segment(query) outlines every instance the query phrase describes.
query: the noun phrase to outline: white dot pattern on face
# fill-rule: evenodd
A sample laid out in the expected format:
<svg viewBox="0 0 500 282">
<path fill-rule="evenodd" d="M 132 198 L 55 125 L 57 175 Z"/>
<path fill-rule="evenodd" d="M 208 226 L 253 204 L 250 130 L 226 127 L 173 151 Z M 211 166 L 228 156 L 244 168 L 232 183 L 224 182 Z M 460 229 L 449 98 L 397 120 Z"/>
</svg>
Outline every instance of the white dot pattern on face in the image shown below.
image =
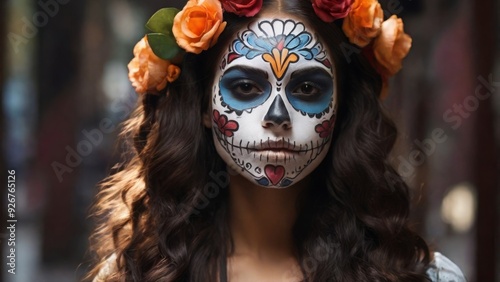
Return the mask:
<svg viewBox="0 0 500 282">
<path fill-rule="evenodd" d="M 222 60 L 221 70 L 216 79 L 213 103 L 213 133 L 217 151 L 228 165 L 237 167 L 246 178 L 261 186 L 278 188 L 287 187 L 303 178 L 315 168 L 325 156 L 329 145 L 334 122 L 336 101 L 333 80 L 334 76 L 329 56 L 320 43 L 306 27 L 303 23 L 288 19 L 261 19 L 252 24 L 248 29 L 242 30 L 232 42 Z"/>
</svg>

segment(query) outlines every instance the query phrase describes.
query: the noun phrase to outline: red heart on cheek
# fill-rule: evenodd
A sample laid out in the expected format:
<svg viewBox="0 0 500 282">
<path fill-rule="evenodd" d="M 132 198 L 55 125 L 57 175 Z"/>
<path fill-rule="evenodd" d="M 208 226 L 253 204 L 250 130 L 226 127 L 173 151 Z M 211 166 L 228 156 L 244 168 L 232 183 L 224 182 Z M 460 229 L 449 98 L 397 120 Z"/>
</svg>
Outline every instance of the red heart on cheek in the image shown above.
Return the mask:
<svg viewBox="0 0 500 282">
<path fill-rule="evenodd" d="M 265 174 L 270 180 L 273 185 L 277 185 L 284 176 L 285 172 L 285 170 L 283 166 L 281 166 L 267 165 L 265 168 Z"/>
</svg>

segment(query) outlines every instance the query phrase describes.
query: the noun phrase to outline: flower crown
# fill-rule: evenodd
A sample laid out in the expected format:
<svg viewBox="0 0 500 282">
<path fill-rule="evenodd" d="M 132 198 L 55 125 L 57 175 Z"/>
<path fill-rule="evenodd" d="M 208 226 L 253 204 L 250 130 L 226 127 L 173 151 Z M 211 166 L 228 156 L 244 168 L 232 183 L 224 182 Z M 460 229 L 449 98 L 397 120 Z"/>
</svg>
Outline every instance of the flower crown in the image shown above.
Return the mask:
<svg viewBox="0 0 500 282">
<path fill-rule="evenodd" d="M 153 93 L 159 93 L 166 88 L 167 84 L 176 80 L 181 72 L 179 66 L 185 52 L 198 54 L 214 45 L 227 24 L 223 20 L 223 11 L 242 16 L 250 17 L 254 16 L 261 10 L 263 0 L 189 0 L 182 10 L 174 8 L 163 8 L 156 12 L 149 20 L 146 25 L 147 29 L 151 31 L 134 46 L 134 57 L 128 65 L 130 81 L 138 94 Z M 403 21 L 395 15 L 384 21 L 382 8 L 377 0 L 312 0 L 312 5 L 317 17 L 326 22 L 332 22 L 339 19 L 343 19 L 342 30 L 351 43 L 361 48 L 362 52 L 377 72 L 381 75 L 383 83 L 381 98 L 385 97 L 387 93 L 388 78 L 398 72 L 402 66 L 402 60 L 408 53 L 411 46 L 411 37 L 403 32 Z"/>
</svg>

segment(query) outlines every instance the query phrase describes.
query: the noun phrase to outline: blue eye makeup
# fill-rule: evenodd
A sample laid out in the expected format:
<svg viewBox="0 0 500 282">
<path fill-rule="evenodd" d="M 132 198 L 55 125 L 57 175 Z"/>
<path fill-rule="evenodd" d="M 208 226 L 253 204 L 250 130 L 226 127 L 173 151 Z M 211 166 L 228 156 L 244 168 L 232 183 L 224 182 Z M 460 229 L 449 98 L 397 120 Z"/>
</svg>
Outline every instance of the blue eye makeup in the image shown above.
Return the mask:
<svg viewBox="0 0 500 282">
<path fill-rule="evenodd" d="M 307 68 L 309 69 L 298 70 L 291 74 L 290 80 L 285 89 L 287 97 L 290 103 L 294 108 L 296 110 L 302 111 L 309 114 L 319 114 L 325 111 L 329 106 L 333 93 L 333 80 L 332 75 L 320 68 Z"/>
<path fill-rule="evenodd" d="M 224 102 L 233 109 L 241 111 L 256 107 L 264 103 L 269 97 L 271 93 L 271 86 L 267 79 L 267 73 L 261 70 L 249 67 L 237 66 L 227 70 L 224 74 L 219 83 L 220 93 Z"/>
</svg>

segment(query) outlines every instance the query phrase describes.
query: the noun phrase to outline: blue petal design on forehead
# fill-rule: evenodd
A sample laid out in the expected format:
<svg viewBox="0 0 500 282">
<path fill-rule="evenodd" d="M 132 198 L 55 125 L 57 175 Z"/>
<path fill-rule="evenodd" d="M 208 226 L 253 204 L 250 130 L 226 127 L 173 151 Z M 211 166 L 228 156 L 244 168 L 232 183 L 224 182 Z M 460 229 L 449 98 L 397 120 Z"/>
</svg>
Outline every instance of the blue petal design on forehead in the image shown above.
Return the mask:
<svg viewBox="0 0 500 282">
<path fill-rule="evenodd" d="M 250 45 L 254 46 L 263 51 L 273 50 L 271 49 L 274 47 L 274 43 L 269 41 L 267 38 L 257 37 L 254 33 L 249 39 L 248 41 Z"/>
<path fill-rule="evenodd" d="M 248 59 L 252 59 L 262 54 L 262 52 L 257 50 L 250 50 L 246 55 L 246 56 Z"/>
<path fill-rule="evenodd" d="M 281 41 L 284 45 L 280 47 L 288 49 L 290 53 L 296 53 L 301 55 L 308 60 L 314 59 L 314 52 L 313 54 L 309 48 L 305 47 L 312 42 L 312 35 L 306 31 L 302 31 L 298 34 L 283 34 L 284 30 L 279 34 L 268 35 L 262 30 L 266 34 L 262 36 L 257 36 L 253 30 L 247 30 L 241 34 L 233 43 L 232 50 L 238 54 L 244 56 L 248 59 L 252 59 L 260 55 L 271 53 L 274 48 L 277 48 Z M 280 20 L 274 20 L 272 24 L 280 23 L 284 26 L 284 22 Z M 260 24 L 263 25 L 271 25 L 270 22 L 265 21 Z M 303 25 L 300 23 L 294 23 L 296 27 Z M 291 24 L 291 21 L 287 21 L 287 24 Z M 295 28 L 290 31 L 293 32 Z"/>
<path fill-rule="evenodd" d="M 302 33 L 296 36 L 290 35 L 288 35 L 285 41 L 285 45 L 288 49 L 292 50 L 305 47 L 311 40 L 312 38 L 310 34 L 306 33 Z"/>
<path fill-rule="evenodd" d="M 312 60 L 315 55 L 311 50 L 303 49 L 301 50 L 300 50 L 297 52 L 307 60 Z"/>
<path fill-rule="evenodd" d="M 320 54 L 320 53 L 322 50 L 322 46 L 318 43 L 316 43 L 311 49 L 311 53 L 312 51 L 315 56 L 319 54 Z"/>
<path fill-rule="evenodd" d="M 289 65 L 296 62 L 302 58 L 306 60 L 314 60 L 319 62 L 331 69 L 331 65 L 322 46 L 319 42 L 313 42 L 313 35 L 307 31 L 302 23 L 291 20 L 284 21 L 279 19 L 275 19 L 271 21 L 265 20 L 258 23 L 258 29 L 263 33 L 259 36 L 255 33 L 255 29 L 249 29 L 239 34 L 236 40 L 233 41 L 229 55 L 233 58 L 243 56 L 250 60 L 260 56 L 271 65 L 274 74 L 278 80 L 282 79 Z"/>
<path fill-rule="evenodd" d="M 272 49 L 273 45 L 266 39 L 255 36 L 257 35 L 251 31 L 245 31 L 238 40 L 234 41 L 233 46 L 234 51 L 238 54 L 243 55 L 248 59 L 252 59 L 262 54 L 267 52 Z"/>
</svg>

